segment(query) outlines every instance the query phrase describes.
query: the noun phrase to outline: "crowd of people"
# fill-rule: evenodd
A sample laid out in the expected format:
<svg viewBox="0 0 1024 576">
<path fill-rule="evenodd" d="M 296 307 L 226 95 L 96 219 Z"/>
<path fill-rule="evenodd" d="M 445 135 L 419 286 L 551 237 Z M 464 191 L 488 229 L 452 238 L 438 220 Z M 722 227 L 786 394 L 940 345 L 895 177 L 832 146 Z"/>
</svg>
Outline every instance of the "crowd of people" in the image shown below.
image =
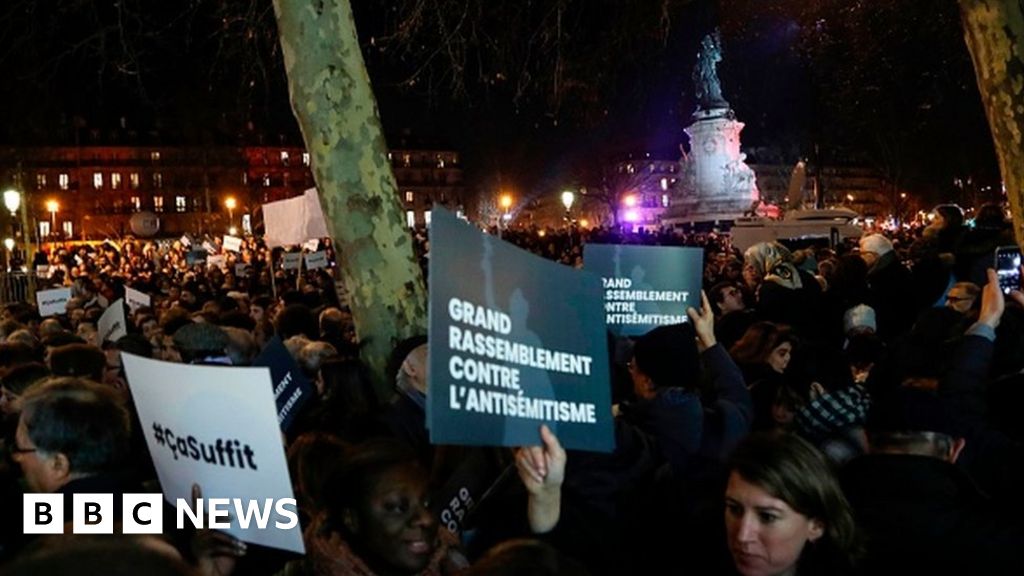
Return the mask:
<svg viewBox="0 0 1024 576">
<path fill-rule="evenodd" d="M 362 363 L 351 316 L 329 270 L 282 270 L 280 253 L 249 237 L 237 252 L 212 242 L 207 250 L 227 256 L 210 268 L 184 242 L 126 243 L 53 250 L 40 285 L 72 287 L 66 313 L 43 318 L 32 302 L 7 302 L 0 317 L 0 407 L 5 458 L 1 468 L 0 573 L 381 575 L 790 574 L 1021 573 L 1024 527 L 1016 519 L 1016 489 L 1024 479 L 1024 436 L 1017 409 L 1024 370 L 1024 293 L 1002 290 L 993 267 L 994 248 L 1016 243 L 999 207 L 982 207 L 970 227 L 957 206 L 938 206 L 929 226 L 909 232 L 865 234 L 856 244 L 791 250 L 778 243 L 759 243 L 741 254 L 729 246 L 727 234 L 619 236 L 607 230 L 539 234 L 504 231 L 504 239 L 549 258 L 578 267 L 585 243 L 640 242 L 704 247 L 704 296 L 685 324 L 662 326 L 634 339 L 610 340 L 615 449 L 609 454 L 565 450 L 552 430 L 541 427 L 542 445 L 512 449 L 431 445 L 426 425 L 428 367 L 426 335 L 402 342 L 393 353 L 391 397 L 379 395 Z M 22 533 L 22 493 L 159 493 L 159 486 L 122 368 L 121 352 L 172 362 L 247 366 L 272 336 L 279 336 L 318 391 L 283 437 L 305 543 L 303 557 L 247 544 L 218 531 L 167 529 L 162 536 L 29 536 Z M 132 310 L 127 336 L 100 342 L 96 324 L 105 307 L 124 296 L 125 286 L 152 295 L 152 304 Z M 415 246 L 422 263 L 429 262 L 429 238 L 420 231 Z M 466 509 L 451 515 L 452 487 Z"/>
</svg>

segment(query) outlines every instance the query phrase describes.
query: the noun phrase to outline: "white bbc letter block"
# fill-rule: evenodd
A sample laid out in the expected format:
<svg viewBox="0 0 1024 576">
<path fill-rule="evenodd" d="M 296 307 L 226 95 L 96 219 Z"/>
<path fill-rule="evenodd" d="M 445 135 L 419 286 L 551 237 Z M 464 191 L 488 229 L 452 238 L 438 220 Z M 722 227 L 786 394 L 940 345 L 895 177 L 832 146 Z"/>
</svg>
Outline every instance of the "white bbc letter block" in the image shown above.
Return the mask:
<svg viewBox="0 0 1024 576">
<path fill-rule="evenodd" d="M 163 499 L 160 493 L 140 493 L 138 494 L 124 494 L 122 501 L 123 506 L 122 519 L 122 534 L 161 534 L 163 525 Z"/>
<path fill-rule="evenodd" d="M 23 498 L 23 534 L 62 534 L 64 530 L 64 517 L 63 510 L 64 498 L 63 494 L 44 494 L 26 493 Z"/>
<path fill-rule="evenodd" d="M 73 494 L 73 532 L 77 534 L 113 534 L 114 516 L 113 494 Z"/>
</svg>

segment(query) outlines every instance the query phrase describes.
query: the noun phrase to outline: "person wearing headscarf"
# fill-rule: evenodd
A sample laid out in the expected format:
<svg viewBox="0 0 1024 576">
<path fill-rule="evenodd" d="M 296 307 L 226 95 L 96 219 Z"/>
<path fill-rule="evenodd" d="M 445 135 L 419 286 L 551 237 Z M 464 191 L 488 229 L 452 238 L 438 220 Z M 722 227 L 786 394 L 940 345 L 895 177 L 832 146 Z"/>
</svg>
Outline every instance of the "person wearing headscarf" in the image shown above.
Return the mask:
<svg viewBox="0 0 1024 576">
<path fill-rule="evenodd" d="M 756 293 L 757 297 L 756 310 L 759 319 L 767 321 L 790 325 L 802 336 L 812 336 L 820 334 L 825 323 L 822 321 L 823 301 L 821 286 L 811 274 L 797 269 L 793 262 L 792 254 L 786 247 L 776 242 L 762 242 L 748 248 L 744 256 L 744 272 L 746 277 L 753 278 L 757 283 Z"/>
</svg>

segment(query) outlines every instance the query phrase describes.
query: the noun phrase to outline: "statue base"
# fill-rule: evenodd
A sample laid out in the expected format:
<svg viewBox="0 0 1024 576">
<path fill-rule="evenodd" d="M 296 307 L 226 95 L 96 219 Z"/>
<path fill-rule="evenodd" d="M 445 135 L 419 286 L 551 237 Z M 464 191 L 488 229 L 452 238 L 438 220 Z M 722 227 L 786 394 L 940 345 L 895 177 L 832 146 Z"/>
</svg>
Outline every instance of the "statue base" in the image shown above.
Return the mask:
<svg viewBox="0 0 1024 576">
<path fill-rule="evenodd" d="M 734 112 L 728 107 L 697 110 L 693 116 L 694 121 L 685 131 L 690 138 L 691 152 L 680 160 L 681 180 L 662 219 L 663 224 L 668 225 L 736 219 L 743 216 L 760 199 L 754 172 L 745 162 L 745 154 L 740 152 L 740 134 L 745 124 L 736 121 Z"/>
</svg>

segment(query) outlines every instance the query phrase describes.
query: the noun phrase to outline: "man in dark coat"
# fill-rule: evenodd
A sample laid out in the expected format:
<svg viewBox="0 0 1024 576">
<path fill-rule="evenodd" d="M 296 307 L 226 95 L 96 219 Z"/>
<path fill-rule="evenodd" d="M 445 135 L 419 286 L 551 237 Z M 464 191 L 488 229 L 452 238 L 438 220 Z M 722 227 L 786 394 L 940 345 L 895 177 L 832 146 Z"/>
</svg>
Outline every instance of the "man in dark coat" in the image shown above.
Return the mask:
<svg viewBox="0 0 1024 576">
<path fill-rule="evenodd" d="M 863 237 L 860 241 L 860 254 L 868 266 L 869 305 L 876 311 L 877 325 L 877 332 L 883 340 L 890 342 L 895 338 L 907 332 L 915 320 L 916 312 L 912 295 L 912 277 L 910 272 L 899 260 L 891 242 L 879 233 Z"/>
</svg>

